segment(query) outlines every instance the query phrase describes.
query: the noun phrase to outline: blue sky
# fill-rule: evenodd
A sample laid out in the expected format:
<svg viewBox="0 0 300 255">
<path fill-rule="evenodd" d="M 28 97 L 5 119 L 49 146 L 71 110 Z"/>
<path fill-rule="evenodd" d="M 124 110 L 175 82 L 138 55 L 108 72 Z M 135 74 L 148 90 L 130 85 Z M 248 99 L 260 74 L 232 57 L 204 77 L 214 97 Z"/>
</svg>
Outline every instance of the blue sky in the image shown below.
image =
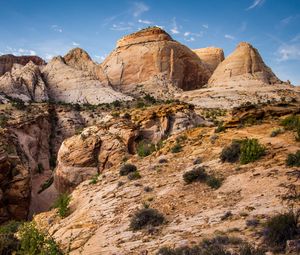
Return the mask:
<svg viewBox="0 0 300 255">
<path fill-rule="evenodd" d="M 290 79 L 294 84 L 300 85 L 300 0 L 181 0 L 113 0 L 107 1 L 85 0 L 0 0 L 0 54 L 12 53 L 17 55 L 36 54 L 48 60 L 55 55 L 63 55 L 71 48 L 80 47 L 86 50 L 95 61 L 100 62 L 114 48 L 117 40 L 124 35 L 145 27 L 155 25 L 161 26 L 175 39 L 191 48 L 198 48 L 210 46 L 215 46 L 223 48 L 226 55 L 230 54 L 240 41 L 246 41 L 258 48 L 264 60 L 282 80 Z"/>
</svg>

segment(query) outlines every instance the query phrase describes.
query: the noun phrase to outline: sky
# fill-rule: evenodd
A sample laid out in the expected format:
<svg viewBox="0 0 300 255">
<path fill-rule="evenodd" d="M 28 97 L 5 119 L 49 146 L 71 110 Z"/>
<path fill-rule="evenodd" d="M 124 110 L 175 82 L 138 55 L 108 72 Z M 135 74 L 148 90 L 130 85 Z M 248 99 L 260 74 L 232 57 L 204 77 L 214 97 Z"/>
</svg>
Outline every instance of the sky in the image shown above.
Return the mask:
<svg viewBox="0 0 300 255">
<path fill-rule="evenodd" d="M 160 0 L 108 0 L 104 1 L 86 0 L 0 0 L 0 55 L 11 53 L 17 55 L 38 55 L 49 61 L 53 56 L 66 54 L 70 49 L 77 47 L 85 49 L 96 62 L 100 63 L 115 47 L 116 41 L 125 35 L 149 26 L 159 26 L 166 30 L 175 40 L 193 49 L 214 46 L 223 48 L 226 56 L 230 54 L 240 41 L 247 41 L 257 48 L 265 61 L 280 79 L 289 80 L 296 85 L 300 85 L 300 0 Z"/>
</svg>

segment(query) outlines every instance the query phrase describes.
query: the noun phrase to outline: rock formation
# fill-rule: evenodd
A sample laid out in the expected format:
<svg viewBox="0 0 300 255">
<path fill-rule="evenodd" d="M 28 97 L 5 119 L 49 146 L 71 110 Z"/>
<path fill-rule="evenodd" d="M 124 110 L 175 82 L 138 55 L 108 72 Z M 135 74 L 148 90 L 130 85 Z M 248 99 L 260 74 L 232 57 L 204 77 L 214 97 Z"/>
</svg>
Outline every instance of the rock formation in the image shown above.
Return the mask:
<svg viewBox="0 0 300 255">
<path fill-rule="evenodd" d="M 242 85 L 259 84 L 263 83 L 266 84 L 270 84 L 281 83 L 281 81 L 279 80 L 268 66 L 266 66 L 259 53 L 258 50 L 248 43 L 244 42 L 241 42 L 232 54 L 225 58 L 225 60 L 220 64 L 218 66 L 209 80 L 209 85 L 214 86 L 225 85 L 223 86 L 232 85 Z"/>
<path fill-rule="evenodd" d="M 130 100 L 131 98 L 113 90 L 105 81 L 100 81 L 94 75 L 90 69 L 92 63 L 88 60 L 86 63 L 84 60 L 72 59 L 73 54 L 66 55 L 67 62 L 61 57 L 54 57 L 42 70 L 43 76 L 48 88 L 49 98 L 55 101 L 59 101 L 69 103 L 88 103 L 93 104 L 106 103 L 110 103 L 117 100 Z"/>
<path fill-rule="evenodd" d="M 148 28 L 124 37 L 117 42 L 117 47 L 104 61 L 101 65 L 111 85 L 122 92 L 139 95 L 141 92 L 153 94 L 155 96 L 162 98 L 170 96 L 178 88 L 185 90 L 190 90 L 198 88 L 207 83 L 211 73 L 206 64 L 203 64 L 196 54 L 186 47 L 175 41 L 163 30 L 157 27 L 152 28 Z"/>
<path fill-rule="evenodd" d="M 39 67 L 31 61 L 24 66 L 19 64 L 15 64 L 12 68 L 11 72 L 6 72 L 4 75 L 0 77 L 0 91 L 9 96 L 14 98 L 18 98 L 24 101 L 34 101 L 39 102 L 48 100 L 47 88 L 45 84 L 42 79 Z"/>
<path fill-rule="evenodd" d="M 201 60 L 202 61 L 206 64 L 207 64 L 212 74 L 217 67 L 224 59 L 224 54 L 223 49 L 214 47 L 208 47 L 206 48 L 194 49 L 193 51 L 198 55 Z"/>
<path fill-rule="evenodd" d="M 9 54 L 8 55 L 4 55 L 0 56 L 0 76 L 7 72 L 11 71 L 12 68 L 14 64 L 26 65 L 28 62 L 32 61 L 34 64 L 39 65 L 45 65 L 46 63 L 44 60 L 37 56 L 16 56 Z"/>
</svg>

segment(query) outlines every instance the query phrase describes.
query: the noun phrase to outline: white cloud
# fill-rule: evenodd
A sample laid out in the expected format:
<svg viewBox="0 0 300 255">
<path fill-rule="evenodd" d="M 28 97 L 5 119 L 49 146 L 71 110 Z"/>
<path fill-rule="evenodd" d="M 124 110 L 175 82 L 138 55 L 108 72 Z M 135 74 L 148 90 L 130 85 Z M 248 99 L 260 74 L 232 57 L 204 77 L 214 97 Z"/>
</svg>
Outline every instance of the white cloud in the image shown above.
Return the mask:
<svg viewBox="0 0 300 255">
<path fill-rule="evenodd" d="M 300 40 L 300 34 L 296 35 L 293 39 L 292 37 L 291 42 L 296 42 Z"/>
<path fill-rule="evenodd" d="M 227 34 L 224 35 L 224 36 L 226 39 L 233 40 L 235 39 L 235 37 L 231 35 Z"/>
<path fill-rule="evenodd" d="M 3 53 L 4 54 L 12 54 L 17 56 L 24 55 L 30 55 L 32 56 L 37 55 L 36 51 L 31 49 L 18 48 L 14 48 L 7 46 Z"/>
<path fill-rule="evenodd" d="M 147 24 L 151 24 L 154 23 L 148 20 L 145 20 L 139 19 L 138 22 L 140 23 Z"/>
<path fill-rule="evenodd" d="M 73 40 L 72 45 L 78 47 L 76 46 L 80 46 L 80 44 L 76 42 L 75 43 Z"/>
<path fill-rule="evenodd" d="M 125 24 L 121 22 L 117 24 L 113 24 L 111 28 L 109 29 L 116 31 L 125 31 L 133 29 L 131 28 L 133 27 L 129 24 Z"/>
<path fill-rule="evenodd" d="M 142 13 L 149 11 L 150 8 L 145 3 L 141 2 L 135 2 L 133 3 L 132 14 L 135 18 L 136 17 L 140 16 Z"/>
<path fill-rule="evenodd" d="M 188 42 L 192 42 L 196 40 L 195 39 L 194 37 L 191 37 L 183 39 Z"/>
<path fill-rule="evenodd" d="M 177 25 L 176 19 L 175 16 L 172 20 L 172 28 L 170 30 L 172 34 L 179 34 L 180 33 Z"/>
<path fill-rule="evenodd" d="M 60 26 L 56 25 L 52 25 L 51 28 L 53 31 L 61 33 L 63 32 L 63 30 Z"/>
<path fill-rule="evenodd" d="M 184 36 L 189 36 L 191 33 L 190 32 L 186 32 L 185 31 Z"/>
<path fill-rule="evenodd" d="M 300 44 L 284 44 L 279 47 L 276 53 L 278 57 L 277 59 L 280 63 L 282 61 L 295 60 L 300 60 Z"/>
<path fill-rule="evenodd" d="M 53 55 L 48 53 L 46 53 L 44 57 L 47 61 L 51 60 L 53 57 Z"/>
<path fill-rule="evenodd" d="M 203 24 L 202 27 L 206 29 L 208 29 L 209 26 L 207 24 Z"/>
<path fill-rule="evenodd" d="M 266 0 L 254 0 L 252 4 L 253 5 L 251 5 L 245 10 L 250 10 L 263 5 L 265 1 Z"/>
</svg>

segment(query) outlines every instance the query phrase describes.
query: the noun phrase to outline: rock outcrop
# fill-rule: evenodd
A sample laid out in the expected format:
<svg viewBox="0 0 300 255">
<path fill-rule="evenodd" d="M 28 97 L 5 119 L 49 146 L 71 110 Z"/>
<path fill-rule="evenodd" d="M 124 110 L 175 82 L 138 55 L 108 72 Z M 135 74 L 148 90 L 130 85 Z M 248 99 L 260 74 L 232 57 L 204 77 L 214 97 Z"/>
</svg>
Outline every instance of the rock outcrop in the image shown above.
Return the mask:
<svg viewBox="0 0 300 255">
<path fill-rule="evenodd" d="M 44 60 L 37 56 L 16 56 L 9 54 L 8 55 L 4 55 L 0 56 L 0 76 L 7 72 L 10 72 L 14 64 L 26 65 L 28 62 L 32 61 L 34 64 L 39 65 L 45 65 L 46 63 Z"/>
<path fill-rule="evenodd" d="M 19 65 L 21 64 L 16 64 L 12 67 L 11 72 L 7 72 L 2 76 L 0 78 L 0 91 L 8 96 L 21 99 L 24 101 L 34 101 L 39 102 L 48 100 L 48 95 L 46 86 L 41 76 L 40 70 L 38 66 L 31 61 L 29 61 L 25 66 Z"/>
<path fill-rule="evenodd" d="M 206 64 L 207 64 L 212 74 L 217 67 L 224 59 L 224 54 L 223 49 L 214 47 L 208 47 L 206 48 L 194 49 L 193 51 L 198 55 L 201 60 L 202 61 Z"/>
<path fill-rule="evenodd" d="M 207 66 L 199 59 L 195 53 L 185 46 L 175 41 L 163 30 L 157 27 L 144 29 L 134 34 L 128 35 L 121 39 L 117 43 L 117 47 L 104 61 L 101 66 L 109 81 L 112 87 L 123 92 L 138 95 L 142 93 L 149 93 L 157 97 L 162 98 L 170 97 L 178 88 L 184 90 L 191 90 L 202 86 L 207 83 L 211 73 Z"/>
<path fill-rule="evenodd" d="M 209 80 L 209 86 L 216 86 L 241 85 L 262 84 L 271 84 L 282 83 L 275 75 L 269 67 L 265 64 L 258 51 L 258 50 L 248 43 L 242 41 L 237 47 L 233 53 L 227 57 L 225 59 L 222 63 L 220 63 Z"/>
<path fill-rule="evenodd" d="M 118 100 L 124 101 L 126 100 L 130 100 L 131 98 L 113 90 L 110 86 L 96 78 L 90 69 L 91 62 L 89 61 L 85 62 L 84 60 L 72 59 L 73 54 L 66 57 L 67 63 L 63 57 L 55 57 L 41 70 L 48 89 L 49 98 L 55 101 L 59 101 L 69 103 L 87 103 L 91 104 L 108 103 Z"/>
</svg>

